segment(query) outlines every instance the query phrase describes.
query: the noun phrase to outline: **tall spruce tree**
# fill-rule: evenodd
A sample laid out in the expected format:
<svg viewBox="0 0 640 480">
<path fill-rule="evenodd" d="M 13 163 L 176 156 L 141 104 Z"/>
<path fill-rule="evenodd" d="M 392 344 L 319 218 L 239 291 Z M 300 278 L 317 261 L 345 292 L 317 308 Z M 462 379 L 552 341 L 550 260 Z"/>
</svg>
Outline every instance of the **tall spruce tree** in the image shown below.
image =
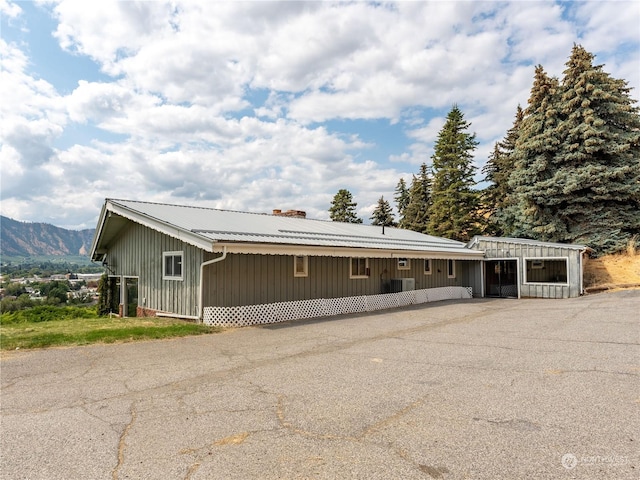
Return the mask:
<svg viewBox="0 0 640 480">
<path fill-rule="evenodd" d="M 462 112 L 455 104 L 447 116 L 445 124 L 438 135 L 433 156 L 433 176 L 432 199 L 429 211 L 428 233 L 456 240 L 467 241 L 474 235 L 479 232 L 479 221 L 478 217 L 479 201 L 479 193 L 471 188 L 475 185 L 473 176 L 476 169 L 473 163 L 473 153 L 478 144 L 475 138 L 475 134 L 467 133 L 470 123 L 465 121 Z"/>
<path fill-rule="evenodd" d="M 521 123 L 515 149 L 512 154 L 514 167 L 508 182 L 512 192 L 512 200 L 505 210 L 506 221 L 503 225 L 504 230 L 512 236 L 554 241 L 562 234 L 564 227 L 546 201 L 546 192 L 541 191 L 541 183 L 553 178 L 555 169 L 554 158 L 559 148 L 559 140 L 556 134 L 556 129 L 559 122 L 559 113 L 557 109 L 557 99 L 559 91 L 559 81 L 554 77 L 549 77 L 539 64 L 535 70 L 534 80 L 524 117 Z"/>
<path fill-rule="evenodd" d="M 640 110 L 630 96 L 630 89 L 625 81 L 613 78 L 603 70 L 603 65 L 593 65 L 594 56 L 579 45 L 574 45 L 564 73 L 558 108 L 562 118 L 556 129 L 560 145 L 554 160 L 556 169 L 553 177 L 539 184 L 545 196 L 545 203 L 563 223 L 564 227 L 554 241 L 583 243 L 600 252 L 622 251 L 631 236 L 640 234 Z"/>
<path fill-rule="evenodd" d="M 393 217 L 392 209 L 388 201 L 384 200 L 384 196 L 381 196 L 376 207 L 373 212 L 372 216 L 369 218 L 372 220 L 371 224 L 378 226 L 396 226 L 394 215 Z"/>
<path fill-rule="evenodd" d="M 421 166 L 417 177 L 414 175 L 410 186 L 407 205 L 404 210 L 399 223 L 400 228 L 407 229 L 423 233 L 427 233 L 428 228 L 429 210 L 431 203 L 432 182 L 429 170 L 424 162 Z"/>
<path fill-rule="evenodd" d="M 404 179 L 400 178 L 395 190 L 395 194 L 394 199 L 396 203 L 397 210 L 400 218 L 404 215 L 404 212 L 409 202 L 409 190 Z"/>
<path fill-rule="evenodd" d="M 513 153 L 516 147 L 516 143 L 519 136 L 520 127 L 524 117 L 524 112 L 519 104 L 513 124 L 502 141 L 496 143 L 492 152 L 482 171 L 485 175 L 484 180 L 492 183 L 482 193 L 482 201 L 486 217 L 485 233 L 492 235 L 501 236 L 510 234 L 509 227 L 511 222 L 507 215 L 507 209 L 512 201 L 512 190 L 509 184 L 509 178 L 514 169 L 514 158 Z"/>
<path fill-rule="evenodd" d="M 579 45 L 575 45 L 566 66 L 562 83 L 547 76 L 541 66 L 537 66 L 533 87 L 514 153 L 514 169 L 509 181 L 516 203 L 507 209 L 513 222 L 514 235 L 549 241 L 583 243 L 602 253 L 621 251 L 629 239 L 640 233 L 640 122 L 639 109 L 631 98 L 625 81 L 613 78 L 602 69 L 602 65 L 593 65 L 594 56 Z"/>
<path fill-rule="evenodd" d="M 357 203 L 353 201 L 353 196 L 347 189 L 340 189 L 335 195 L 332 201 L 329 211 L 331 220 L 333 221 L 349 223 L 362 223 L 362 219 L 357 217 L 356 210 Z"/>
</svg>

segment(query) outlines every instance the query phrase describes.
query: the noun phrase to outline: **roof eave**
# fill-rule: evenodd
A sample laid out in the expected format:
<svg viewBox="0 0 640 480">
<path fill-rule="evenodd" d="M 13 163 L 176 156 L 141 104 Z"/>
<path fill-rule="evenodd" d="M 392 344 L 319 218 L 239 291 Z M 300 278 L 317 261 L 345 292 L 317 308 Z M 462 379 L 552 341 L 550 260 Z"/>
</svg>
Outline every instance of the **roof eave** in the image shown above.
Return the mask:
<svg viewBox="0 0 640 480">
<path fill-rule="evenodd" d="M 348 257 L 371 258 L 399 258 L 434 259 L 482 260 L 485 252 L 461 248 L 458 252 L 432 250 L 389 249 L 333 246 L 322 246 L 290 244 L 247 243 L 239 242 L 219 242 L 214 243 L 214 252 L 218 253 L 226 249 L 227 253 L 246 254 L 279 255 L 314 256 Z"/>
<path fill-rule="evenodd" d="M 102 210 L 92 246 L 91 255 L 92 259 L 98 259 L 101 254 L 100 248 L 106 225 L 109 217 L 113 214 L 144 226 L 158 232 L 180 240 L 186 243 L 202 249 L 208 252 L 213 252 L 213 242 L 209 239 L 201 235 L 169 223 L 154 218 L 129 208 L 111 200 L 107 200 Z"/>
</svg>

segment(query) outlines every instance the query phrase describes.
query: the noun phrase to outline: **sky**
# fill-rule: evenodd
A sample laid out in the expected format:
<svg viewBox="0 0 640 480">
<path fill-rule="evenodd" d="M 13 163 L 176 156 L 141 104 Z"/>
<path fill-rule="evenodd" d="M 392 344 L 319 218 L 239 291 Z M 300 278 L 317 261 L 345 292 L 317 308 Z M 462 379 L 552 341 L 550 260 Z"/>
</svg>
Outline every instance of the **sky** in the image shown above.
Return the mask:
<svg viewBox="0 0 640 480">
<path fill-rule="evenodd" d="M 526 107 L 536 65 L 541 64 L 547 73 L 560 79 L 574 42 L 596 55 L 595 61 L 614 77 L 628 81 L 635 102 L 640 98 L 640 1 L 557 2 L 551 1 L 484 2 L 480 1 L 323 2 L 217 1 L 0 1 L 0 176 L 1 214 L 20 221 L 49 223 L 71 229 L 94 228 L 105 197 L 267 213 L 275 209 L 306 210 L 308 218 L 326 219 L 333 196 L 343 187 L 353 194 L 359 216 L 367 223 L 381 195 L 391 203 L 400 177 L 409 183 L 423 161 L 430 165 L 434 142 L 453 104 L 459 106 L 479 143 L 474 158 L 478 188 L 485 186 L 481 171 L 490 151 L 512 125 L 518 104 Z"/>
</svg>

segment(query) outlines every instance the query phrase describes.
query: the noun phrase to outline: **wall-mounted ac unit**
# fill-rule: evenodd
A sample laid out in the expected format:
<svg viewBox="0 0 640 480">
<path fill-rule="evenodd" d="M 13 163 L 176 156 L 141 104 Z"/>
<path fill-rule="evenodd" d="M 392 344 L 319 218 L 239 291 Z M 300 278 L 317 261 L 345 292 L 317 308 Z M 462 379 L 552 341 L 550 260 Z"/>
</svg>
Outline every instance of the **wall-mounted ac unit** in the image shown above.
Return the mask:
<svg viewBox="0 0 640 480">
<path fill-rule="evenodd" d="M 394 293 L 406 291 L 415 290 L 415 278 L 400 278 L 398 279 L 391 279 L 391 292 Z"/>
</svg>

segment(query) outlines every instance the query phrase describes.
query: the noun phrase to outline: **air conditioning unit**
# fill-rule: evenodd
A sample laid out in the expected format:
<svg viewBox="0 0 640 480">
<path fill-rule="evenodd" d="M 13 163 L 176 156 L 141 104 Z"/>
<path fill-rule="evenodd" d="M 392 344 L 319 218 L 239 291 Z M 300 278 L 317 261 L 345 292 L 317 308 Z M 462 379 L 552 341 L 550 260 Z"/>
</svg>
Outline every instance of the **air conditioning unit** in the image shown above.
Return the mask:
<svg viewBox="0 0 640 480">
<path fill-rule="evenodd" d="M 400 278 L 398 279 L 391 279 L 391 292 L 394 293 L 415 290 L 415 278 Z"/>
</svg>

